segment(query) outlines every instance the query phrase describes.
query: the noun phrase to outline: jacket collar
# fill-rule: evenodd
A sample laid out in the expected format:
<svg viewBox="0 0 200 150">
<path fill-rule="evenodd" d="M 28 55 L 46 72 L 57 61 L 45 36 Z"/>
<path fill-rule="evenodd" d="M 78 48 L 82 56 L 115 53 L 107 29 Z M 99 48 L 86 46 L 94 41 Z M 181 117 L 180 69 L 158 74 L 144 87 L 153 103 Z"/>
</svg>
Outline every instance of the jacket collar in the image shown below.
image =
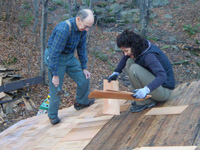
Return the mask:
<svg viewBox="0 0 200 150">
<path fill-rule="evenodd" d="M 148 44 L 148 48 L 144 50 L 141 54 L 136 57 L 136 59 L 137 59 L 148 51 L 151 47 L 151 42 L 147 40 Z"/>
</svg>

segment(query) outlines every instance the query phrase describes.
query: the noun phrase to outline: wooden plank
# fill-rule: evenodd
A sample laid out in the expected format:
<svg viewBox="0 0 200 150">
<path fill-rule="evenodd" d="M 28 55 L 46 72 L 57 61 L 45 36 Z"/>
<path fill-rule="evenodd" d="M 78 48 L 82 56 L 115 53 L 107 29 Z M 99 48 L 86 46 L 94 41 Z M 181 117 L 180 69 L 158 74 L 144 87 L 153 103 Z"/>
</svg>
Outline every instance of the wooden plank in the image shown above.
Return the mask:
<svg viewBox="0 0 200 150">
<path fill-rule="evenodd" d="M 0 86 L 2 86 L 3 82 L 3 78 L 1 76 L 0 78 Z"/>
<path fill-rule="evenodd" d="M 28 110 L 32 110 L 32 108 L 28 101 L 23 97 L 22 98 L 24 103 L 27 109 Z"/>
<path fill-rule="evenodd" d="M 5 66 L 1 65 L 0 66 L 0 71 L 5 71 L 6 70 Z"/>
<path fill-rule="evenodd" d="M 133 94 L 135 93 L 125 91 L 113 90 L 105 90 L 107 91 L 114 92 L 118 92 L 128 94 Z"/>
<path fill-rule="evenodd" d="M 28 93 L 26 93 L 26 96 L 28 96 L 28 99 L 32 107 L 36 108 L 36 106 L 32 99 L 30 97 Z"/>
<path fill-rule="evenodd" d="M 18 81 L 16 82 L 11 83 L 1 86 L 0 87 L 0 92 L 7 92 L 11 91 L 25 87 L 32 85 L 37 84 L 42 82 L 42 78 L 41 76 L 37 76 L 37 77 L 27 79 Z"/>
<path fill-rule="evenodd" d="M 15 101 L 19 100 L 21 97 L 13 99 L 9 100 L 6 100 L 0 101 L 0 104 L 3 104 Z"/>
<path fill-rule="evenodd" d="M 151 97 L 151 95 L 147 95 L 145 98 L 141 99 L 137 99 L 132 97 L 131 95 L 135 93 L 128 92 L 124 92 L 123 90 L 123 92 L 119 91 L 120 92 L 110 91 L 94 90 L 94 91 L 90 93 L 88 97 L 91 98 L 101 98 L 116 99 L 121 99 L 128 100 L 141 101 L 145 99 L 147 99 Z"/>
<path fill-rule="evenodd" d="M 17 70 L 15 65 L 0 65 L 0 71 L 19 71 L 19 70 L 18 68 Z M 14 70 L 14 68 L 15 68 L 15 69 Z"/>
<path fill-rule="evenodd" d="M 196 146 L 161 146 L 163 147 L 159 146 L 157 147 L 146 147 L 136 148 L 132 150 L 194 150 L 198 147 Z"/>
<path fill-rule="evenodd" d="M 91 141 L 89 140 L 82 140 L 80 141 L 71 141 L 61 142 L 52 148 L 54 150 L 80 150 L 84 149 L 85 145 L 86 145 Z"/>
<path fill-rule="evenodd" d="M 104 99 L 103 108 L 103 114 L 109 114 L 116 115 L 120 115 L 120 109 L 119 102 L 115 100 L 111 99 Z M 119 90 L 119 83 L 118 81 L 114 81 L 108 82 L 108 81 L 104 79 L 103 84 L 104 82 L 103 87 L 103 89 L 104 91 L 109 90 Z"/>
<path fill-rule="evenodd" d="M 0 99 L 6 96 L 7 95 L 3 92 L 0 92 Z"/>
<path fill-rule="evenodd" d="M 84 128 L 80 130 L 76 131 L 76 129 L 72 129 L 63 139 L 63 141 L 69 141 L 84 140 L 91 139 L 98 133 L 101 128 L 101 126 L 98 127 L 97 125 L 96 129 L 85 130 Z"/>
<path fill-rule="evenodd" d="M 1 115 L 0 116 L 0 124 L 4 123 L 5 121 Z M 1 110 L 1 106 L 0 108 Z"/>
<path fill-rule="evenodd" d="M 120 112 L 124 112 L 125 111 L 130 107 L 130 103 L 122 105 L 120 107 Z"/>
<path fill-rule="evenodd" d="M 6 106 L 6 114 L 12 114 L 14 112 L 13 107 L 14 107 L 13 103 L 8 103 Z"/>
<path fill-rule="evenodd" d="M 146 113 L 145 115 L 169 115 L 180 114 L 189 106 L 187 105 L 183 106 L 175 106 L 167 107 L 153 108 Z"/>
<path fill-rule="evenodd" d="M 0 116 L 5 117 L 5 115 L 3 111 L 3 109 L 0 105 Z"/>
</svg>

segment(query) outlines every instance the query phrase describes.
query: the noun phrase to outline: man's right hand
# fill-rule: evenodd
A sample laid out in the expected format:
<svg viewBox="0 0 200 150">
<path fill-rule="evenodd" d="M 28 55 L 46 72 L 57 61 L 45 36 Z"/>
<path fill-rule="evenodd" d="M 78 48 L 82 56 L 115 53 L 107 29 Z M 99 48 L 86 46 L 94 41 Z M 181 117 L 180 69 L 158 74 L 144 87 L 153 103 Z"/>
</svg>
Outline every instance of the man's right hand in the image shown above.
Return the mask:
<svg viewBox="0 0 200 150">
<path fill-rule="evenodd" d="M 54 76 L 53 75 L 52 82 L 56 88 L 59 84 L 59 77 L 58 76 Z"/>
<path fill-rule="evenodd" d="M 111 82 L 113 80 L 117 80 L 118 76 L 119 76 L 119 72 L 113 72 L 113 74 L 108 77 L 108 82 Z"/>
</svg>

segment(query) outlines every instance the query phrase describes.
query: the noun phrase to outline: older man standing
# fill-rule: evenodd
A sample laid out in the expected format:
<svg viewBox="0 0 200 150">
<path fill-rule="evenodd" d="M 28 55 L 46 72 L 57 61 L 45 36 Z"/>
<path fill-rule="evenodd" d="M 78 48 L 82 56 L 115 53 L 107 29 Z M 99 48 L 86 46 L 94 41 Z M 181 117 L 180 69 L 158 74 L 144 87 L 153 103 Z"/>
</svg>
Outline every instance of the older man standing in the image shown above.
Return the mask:
<svg viewBox="0 0 200 150">
<path fill-rule="evenodd" d="M 48 111 L 48 116 L 50 120 L 51 124 L 55 125 L 61 121 L 58 117 L 58 113 L 59 105 L 61 97 L 60 93 L 62 90 L 62 86 L 65 73 L 66 73 L 77 83 L 76 102 L 74 105 L 75 109 L 78 110 L 91 105 L 94 103 L 94 100 L 88 100 L 89 89 L 89 85 L 90 73 L 87 69 L 87 59 L 86 42 L 87 32 L 94 22 L 94 16 L 91 10 L 87 9 L 84 9 L 79 11 L 76 17 L 68 19 L 67 21 L 63 21 L 58 24 L 54 29 L 48 41 L 47 48 L 45 51 L 45 62 L 48 67 L 49 84 L 50 96 L 51 94 L 50 105 Z M 79 58 L 79 61 L 74 57 L 75 49 L 77 49 L 77 53 Z"/>
</svg>

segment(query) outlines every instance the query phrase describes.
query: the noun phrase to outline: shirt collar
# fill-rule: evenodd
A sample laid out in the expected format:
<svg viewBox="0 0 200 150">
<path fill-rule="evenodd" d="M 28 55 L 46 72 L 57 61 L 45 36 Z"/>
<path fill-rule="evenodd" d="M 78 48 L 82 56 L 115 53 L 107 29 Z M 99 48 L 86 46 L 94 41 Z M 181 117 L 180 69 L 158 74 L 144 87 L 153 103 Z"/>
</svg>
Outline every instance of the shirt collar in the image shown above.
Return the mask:
<svg viewBox="0 0 200 150">
<path fill-rule="evenodd" d="M 75 16 L 72 20 L 73 25 L 74 23 L 75 31 L 79 31 L 79 30 L 76 24 L 76 18 Z"/>
</svg>

